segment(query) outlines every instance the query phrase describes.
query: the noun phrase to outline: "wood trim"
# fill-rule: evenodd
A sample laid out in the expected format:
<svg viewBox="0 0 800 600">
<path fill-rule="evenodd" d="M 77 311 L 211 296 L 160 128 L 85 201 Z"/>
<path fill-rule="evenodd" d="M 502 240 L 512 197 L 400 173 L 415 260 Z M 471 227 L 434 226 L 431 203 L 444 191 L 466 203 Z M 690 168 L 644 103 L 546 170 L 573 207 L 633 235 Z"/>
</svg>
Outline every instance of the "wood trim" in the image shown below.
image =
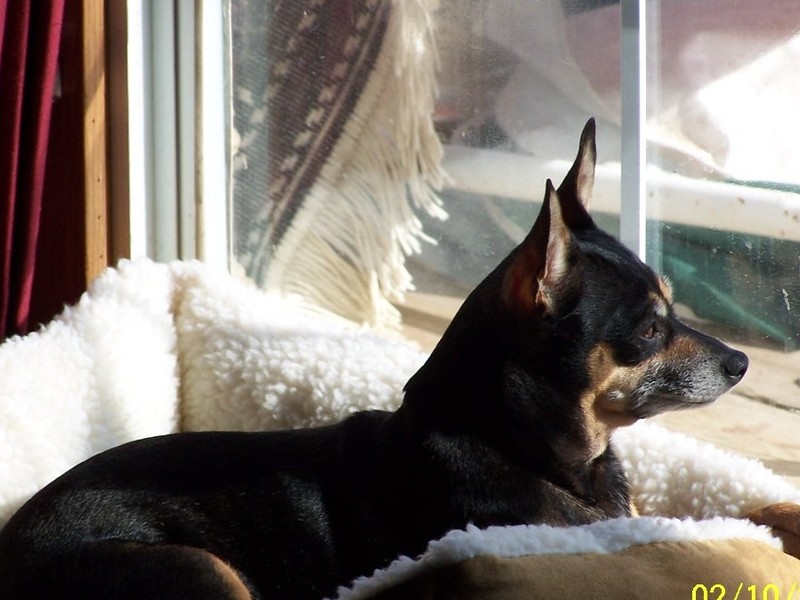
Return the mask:
<svg viewBox="0 0 800 600">
<path fill-rule="evenodd" d="M 105 18 L 107 51 L 106 56 L 107 111 L 106 116 L 107 121 L 108 175 L 108 249 L 110 264 L 116 264 L 120 259 L 131 257 L 130 192 L 128 114 L 128 43 L 127 0 L 108 0 L 105 4 Z"/>
<path fill-rule="evenodd" d="M 83 108 L 85 207 L 85 269 L 86 283 L 90 282 L 108 266 L 108 162 L 107 158 L 106 75 L 105 4 L 103 0 L 82 0 L 83 57 Z"/>
</svg>

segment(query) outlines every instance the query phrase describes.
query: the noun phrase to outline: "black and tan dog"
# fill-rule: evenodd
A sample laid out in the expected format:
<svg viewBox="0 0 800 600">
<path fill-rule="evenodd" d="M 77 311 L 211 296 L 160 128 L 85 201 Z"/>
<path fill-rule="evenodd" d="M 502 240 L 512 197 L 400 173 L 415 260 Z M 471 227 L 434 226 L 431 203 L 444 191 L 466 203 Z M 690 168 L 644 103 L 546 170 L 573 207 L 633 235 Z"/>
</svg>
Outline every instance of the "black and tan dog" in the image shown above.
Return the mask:
<svg viewBox="0 0 800 600">
<path fill-rule="evenodd" d="M 608 440 L 613 429 L 660 412 L 710 403 L 740 380 L 749 364 L 745 355 L 679 322 L 672 310 L 669 285 L 608 234 L 598 229 L 586 210 L 594 179 L 594 122 L 588 122 L 575 163 L 557 192 L 548 180 L 543 209 L 526 239 L 470 295 L 427 362 L 408 382 L 404 402 L 395 413 L 364 411 L 332 427 L 291 432 L 178 434 L 131 443 L 91 458 L 48 486 L 20 509 L 0 534 L 0 596 L 6 600 L 75 598 L 90 599 L 188 599 L 319 598 L 401 555 L 419 554 L 429 542 L 453 528 L 525 523 L 578 524 L 631 514 L 626 480 Z"/>
</svg>

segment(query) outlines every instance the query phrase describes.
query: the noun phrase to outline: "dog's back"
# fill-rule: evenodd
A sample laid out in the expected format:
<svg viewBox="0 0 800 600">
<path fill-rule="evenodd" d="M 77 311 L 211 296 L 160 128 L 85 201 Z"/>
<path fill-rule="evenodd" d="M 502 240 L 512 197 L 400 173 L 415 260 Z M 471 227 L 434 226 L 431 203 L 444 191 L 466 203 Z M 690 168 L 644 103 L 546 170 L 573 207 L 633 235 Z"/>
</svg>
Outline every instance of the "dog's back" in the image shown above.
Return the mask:
<svg viewBox="0 0 800 600">
<path fill-rule="evenodd" d="M 321 597 L 335 590 L 335 583 L 355 578 L 376 558 L 386 562 L 396 556 L 397 547 L 384 541 L 396 538 L 392 492 L 393 483 L 383 468 L 388 463 L 376 439 L 389 413 L 362 413 L 336 426 L 303 431 L 256 434 L 217 432 L 174 435 L 133 442 L 90 459 L 47 487 L 13 517 L 0 536 L 0 588 L 4 598 L 188 598 L 231 597 L 234 578 L 226 565 L 235 565 L 247 587 L 271 591 L 285 598 Z"/>
</svg>

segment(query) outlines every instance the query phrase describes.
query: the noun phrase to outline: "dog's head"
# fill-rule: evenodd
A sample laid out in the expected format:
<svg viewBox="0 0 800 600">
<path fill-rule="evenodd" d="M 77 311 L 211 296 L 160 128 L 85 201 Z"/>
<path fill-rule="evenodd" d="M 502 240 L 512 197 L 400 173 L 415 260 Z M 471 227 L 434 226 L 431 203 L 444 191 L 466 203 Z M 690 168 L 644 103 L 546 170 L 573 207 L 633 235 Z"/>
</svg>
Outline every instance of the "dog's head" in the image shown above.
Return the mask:
<svg viewBox="0 0 800 600">
<path fill-rule="evenodd" d="M 619 242 L 596 226 L 587 209 L 593 187 L 595 167 L 595 126 L 591 119 L 583 131 L 577 158 L 557 191 L 548 180 L 543 206 L 527 238 L 469 295 L 428 361 L 406 386 L 409 409 L 444 424 L 465 423 L 534 453 L 545 444 L 567 460 L 586 461 L 604 452 L 612 429 L 658 413 L 710 403 L 742 379 L 748 364 L 746 356 L 680 322 L 673 309 L 670 285 Z"/>
<path fill-rule="evenodd" d="M 627 248 L 597 227 L 587 211 L 592 192 L 595 167 L 594 121 L 590 120 L 583 131 L 576 161 L 557 191 L 548 180 L 544 203 L 533 228 L 503 267 L 501 302 L 519 328 L 530 336 L 530 342 L 521 341 L 519 361 L 525 352 L 542 362 L 542 349 L 558 362 L 548 365 L 551 373 L 573 378 L 588 433 L 594 432 L 598 451 L 612 428 L 668 410 L 687 408 L 710 403 L 741 380 L 749 364 L 746 355 L 682 323 L 674 314 L 670 282 L 654 273 Z M 541 372 L 538 366 L 529 363 L 521 369 Z"/>
</svg>

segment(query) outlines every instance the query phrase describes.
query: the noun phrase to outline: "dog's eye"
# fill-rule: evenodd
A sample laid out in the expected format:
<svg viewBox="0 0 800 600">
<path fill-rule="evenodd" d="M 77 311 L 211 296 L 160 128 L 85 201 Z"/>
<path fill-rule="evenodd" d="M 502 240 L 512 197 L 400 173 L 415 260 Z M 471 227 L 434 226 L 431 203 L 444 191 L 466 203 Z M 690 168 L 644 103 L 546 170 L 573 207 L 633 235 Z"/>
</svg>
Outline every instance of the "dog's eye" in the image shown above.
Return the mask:
<svg viewBox="0 0 800 600">
<path fill-rule="evenodd" d="M 660 332 L 657 322 L 654 321 L 647 329 L 643 332 L 642 337 L 648 340 L 654 339 Z"/>
</svg>

